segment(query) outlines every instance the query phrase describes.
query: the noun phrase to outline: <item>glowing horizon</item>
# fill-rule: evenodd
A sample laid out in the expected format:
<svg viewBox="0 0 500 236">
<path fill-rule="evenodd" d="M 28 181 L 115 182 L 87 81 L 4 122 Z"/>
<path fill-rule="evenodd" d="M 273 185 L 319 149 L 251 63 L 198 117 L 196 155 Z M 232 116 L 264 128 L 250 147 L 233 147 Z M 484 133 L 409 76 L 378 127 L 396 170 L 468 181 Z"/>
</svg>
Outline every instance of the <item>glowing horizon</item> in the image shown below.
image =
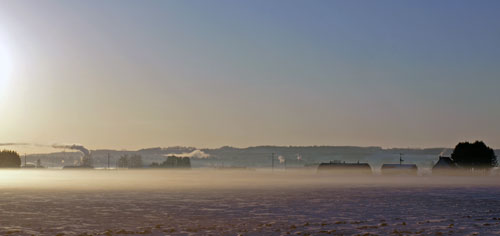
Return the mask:
<svg viewBox="0 0 500 236">
<path fill-rule="evenodd" d="M 498 2 L 432 1 L 407 2 L 363 3 L 349 1 L 287 2 L 176 1 L 158 2 L 111 1 L 95 3 L 46 1 L 42 2 L 3 1 L 0 7 L 0 143 L 14 142 L 52 144 L 56 143 L 81 144 L 91 149 L 137 149 L 150 147 L 191 146 L 202 148 L 229 146 L 243 147 L 263 145 L 298 146 L 316 145 L 402 147 L 454 147 L 458 142 L 482 140 L 491 147 L 500 148 L 500 103 L 499 28 Z M 22 153 L 51 152 L 44 148 L 35 146 L 28 148 L 15 147 Z"/>
</svg>

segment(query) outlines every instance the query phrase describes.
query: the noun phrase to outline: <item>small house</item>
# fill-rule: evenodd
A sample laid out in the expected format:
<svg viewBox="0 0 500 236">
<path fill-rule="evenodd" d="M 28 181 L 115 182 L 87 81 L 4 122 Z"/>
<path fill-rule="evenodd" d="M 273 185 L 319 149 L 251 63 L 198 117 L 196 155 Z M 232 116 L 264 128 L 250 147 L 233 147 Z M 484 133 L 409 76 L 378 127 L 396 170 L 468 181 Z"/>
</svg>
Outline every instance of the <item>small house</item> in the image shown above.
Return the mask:
<svg viewBox="0 0 500 236">
<path fill-rule="evenodd" d="M 443 175 L 452 174 L 458 174 L 458 170 L 457 165 L 450 157 L 447 157 L 439 156 L 439 159 L 437 163 L 433 166 L 432 170 L 433 174 L 439 174 Z"/>
<path fill-rule="evenodd" d="M 456 167 L 456 163 L 449 157 L 439 156 L 439 158 L 438 162 L 434 165 L 433 170 L 438 169 L 449 169 L 454 168 Z"/>
</svg>

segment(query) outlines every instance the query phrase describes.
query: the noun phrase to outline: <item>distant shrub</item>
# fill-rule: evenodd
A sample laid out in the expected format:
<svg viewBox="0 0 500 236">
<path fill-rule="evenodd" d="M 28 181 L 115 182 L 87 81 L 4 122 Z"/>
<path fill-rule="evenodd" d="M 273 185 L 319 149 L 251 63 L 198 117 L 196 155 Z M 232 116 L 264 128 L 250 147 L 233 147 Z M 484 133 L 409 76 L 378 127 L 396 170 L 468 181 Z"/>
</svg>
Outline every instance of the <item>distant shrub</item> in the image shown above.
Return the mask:
<svg viewBox="0 0 500 236">
<path fill-rule="evenodd" d="M 21 160 L 19 154 L 16 152 L 15 151 L 3 150 L 4 151 L 0 151 L 0 168 L 20 168 L 21 164 Z"/>
</svg>

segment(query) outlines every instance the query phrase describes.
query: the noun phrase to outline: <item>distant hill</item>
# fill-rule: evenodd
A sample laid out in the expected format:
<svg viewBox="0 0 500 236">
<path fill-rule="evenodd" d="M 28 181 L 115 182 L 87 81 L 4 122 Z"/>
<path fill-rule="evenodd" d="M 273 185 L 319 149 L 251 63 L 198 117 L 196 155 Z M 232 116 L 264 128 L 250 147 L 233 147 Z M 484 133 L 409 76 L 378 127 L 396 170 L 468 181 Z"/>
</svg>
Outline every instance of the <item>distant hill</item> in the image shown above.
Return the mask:
<svg viewBox="0 0 500 236">
<path fill-rule="evenodd" d="M 421 149 L 409 148 L 399 148 L 385 149 L 378 147 L 334 146 L 260 146 L 241 148 L 227 146 L 213 149 L 198 149 L 194 147 L 182 147 L 178 146 L 163 148 L 159 147 L 142 149 L 134 151 L 126 150 L 91 150 L 95 167 L 106 167 L 108 163 L 107 155 L 110 155 L 110 166 L 114 167 L 119 156 L 137 154 L 142 156 L 144 163 L 148 165 L 153 162 L 163 162 L 167 155 L 192 156 L 192 167 L 229 166 L 262 167 L 271 167 L 272 163 L 271 158 L 273 152 L 275 168 L 284 168 L 285 162 L 288 167 L 298 167 L 336 160 L 350 162 L 366 162 L 376 169 L 383 163 L 399 163 L 399 156 L 401 152 L 406 163 L 414 163 L 423 168 L 429 168 L 437 161 L 439 154 L 450 155 L 452 148 L 425 148 Z M 60 167 L 77 163 L 83 155 L 79 152 L 58 152 L 56 153 L 27 155 L 28 162 L 33 162 L 40 158 L 44 166 L 53 167 Z M 496 150 L 498 156 L 500 150 Z"/>
</svg>

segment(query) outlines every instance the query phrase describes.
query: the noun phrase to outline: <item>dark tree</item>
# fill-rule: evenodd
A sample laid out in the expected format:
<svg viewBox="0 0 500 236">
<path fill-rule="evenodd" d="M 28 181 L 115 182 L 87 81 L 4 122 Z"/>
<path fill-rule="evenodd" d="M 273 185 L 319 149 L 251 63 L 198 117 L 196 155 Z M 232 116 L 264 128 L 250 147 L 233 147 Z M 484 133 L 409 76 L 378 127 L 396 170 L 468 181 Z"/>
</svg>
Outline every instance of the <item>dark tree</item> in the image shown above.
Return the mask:
<svg viewBox="0 0 500 236">
<path fill-rule="evenodd" d="M 179 157 L 172 155 L 170 156 L 168 156 L 166 160 L 163 162 L 159 164 L 154 162 L 150 165 L 150 167 L 155 168 L 191 168 L 190 158 L 186 157 Z"/>
<path fill-rule="evenodd" d="M 143 164 L 142 156 L 135 154 L 131 156 L 125 155 L 121 156 L 117 162 L 117 167 L 120 168 L 142 168 L 144 167 Z"/>
<path fill-rule="evenodd" d="M 473 143 L 464 142 L 457 144 L 451 156 L 457 165 L 464 168 L 472 168 L 485 169 L 495 167 L 497 164 L 497 159 L 495 155 L 494 150 L 487 146 L 481 141 L 477 141 Z"/>
<path fill-rule="evenodd" d="M 129 160 L 128 155 L 124 155 L 120 157 L 117 163 L 117 167 L 120 168 L 128 168 L 129 166 Z"/>
<path fill-rule="evenodd" d="M 167 168 L 176 168 L 178 164 L 180 158 L 179 158 L 175 156 L 168 156 L 166 162 L 165 160 L 162 164 Z"/>
<path fill-rule="evenodd" d="M 184 168 L 189 168 L 191 167 L 190 158 L 186 157 L 183 157 L 180 162 L 180 163 L 179 167 Z"/>
<path fill-rule="evenodd" d="M 128 163 L 129 164 L 129 168 L 143 168 L 143 165 L 142 156 L 134 154 L 134 155 L 131 156 Z"/>
<path fill-rule="evenodd" d="M 149 166 L 152 168 L 159 168 L 160 166 L 160 164 L 156 162 L 151 162 L 153 163 Z"/>
<path fill-rule="evenodd" d="M 21 161 L 20 157 L 17 152 L 13 151 L 4 150 L 0 152 L 0 168 L 20 168 L 21 164 Z"/>
</svg>

